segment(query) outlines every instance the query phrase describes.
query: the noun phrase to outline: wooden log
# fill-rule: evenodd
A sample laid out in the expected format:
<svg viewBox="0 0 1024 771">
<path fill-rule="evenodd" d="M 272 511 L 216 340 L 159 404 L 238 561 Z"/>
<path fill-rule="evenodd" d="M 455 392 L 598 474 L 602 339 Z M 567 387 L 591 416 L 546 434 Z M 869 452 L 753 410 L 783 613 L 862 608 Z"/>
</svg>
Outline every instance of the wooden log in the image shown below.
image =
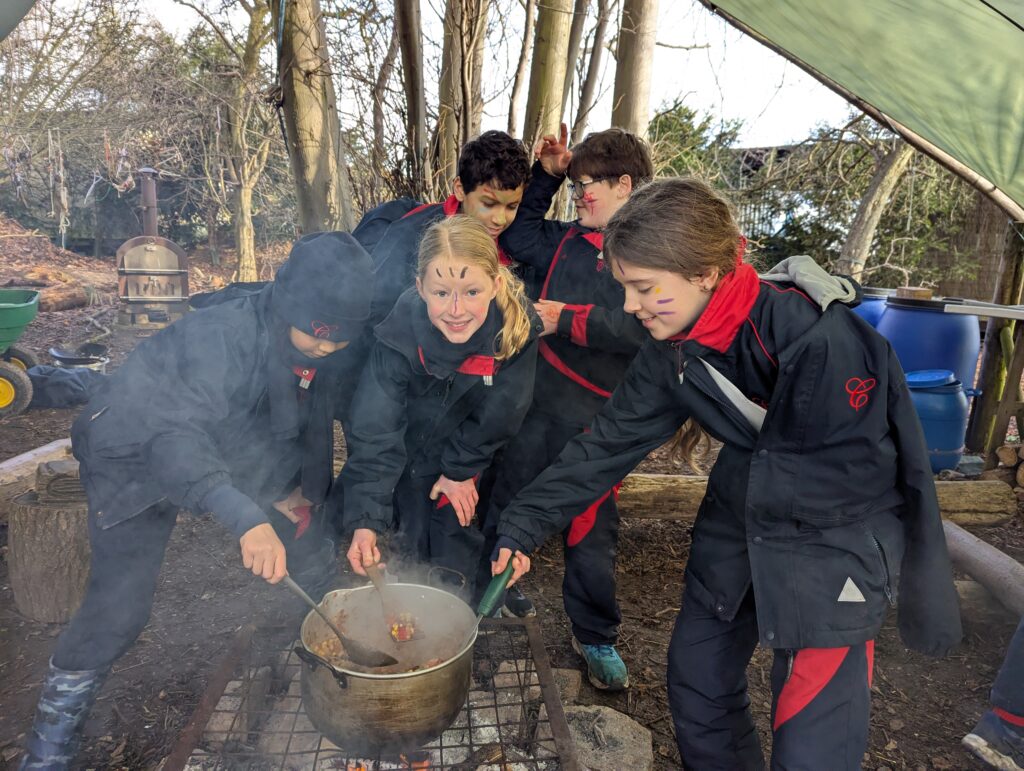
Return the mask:
<svg viewBox="0 0 1024 771">
<path fill-rule="evenodd" d="M 1003 466 L 1010 467 L 1016 467 L 1020 460 L 1019 453 L 1020 449 L 1020 445 L 1014 445 L 1004 444 L 994 450 L 999 461 Z"/>
<path fill-rule="evenodd" d="M 39 464 L 53 460 L 63 460 L 71 458 L 71 439 L 60 439 L 11 458 L 0 463 L 0 516 L 5 515 L 10 498 L 29 490 L 32 486 Z"/>
<path fill-rule="evenodd" d="M 961 616 L 965 623 L 973 623 L 979 626 L 988 627 L 992 625 L 1004 625 L 1017 622 L 1017 618 L 1011 615 L 1008 609 L 986 588 L 973 579 L 954 580 L 960 603 Z"/>
<path fill-rule="evenodd" d="M 1015 474 L 1015 479 L 1014 486 L 1024 486 L 1024 464 L 1017 467 Z"/>
<path fill-rule="evenodd" d="M 77 504 L 86 502 L 86 495 L 80 481 L 78 461 L 72 458 L 39 463 L 35 478 L 34 489 L 39 501 L 48 504 Z"/>
<path fill-rule="evenodd" d="M 88 294 L 83 287 L 77 284 L 59 284 L 41 289 L 39 300 L 39 310 L 45 312 L 56 311 L 87 306 L 89 302 Z"/>
<path fill-rule="evenodd" d="M 90 552 L 86 505 L 49 505 L 39 501 L 34 492 L 27 492 L 13 499 L 10 507 L 7 557 L 10 583 L 16 606 L 22 614 L 37 621 L 52 623 L 67 622 L 82 601 L 88 577 Z"/>
<path fill-rule="evenodd" d="M 943 522 L 951 560 L 956 567 L 966 573 L 990 592 L 1017 618 L 1024 616 L 1024 566 L 998 549 L 977 538 L 951 521 Z"/>
<path fill-rule="evenodd" d="M 633 473 L 627 476 L 620 491 L 618 505 L 623 516 L 633 518 L 693 521 L 706 489 L 707 477 Z M 936 487 L 940 509 L 943 517 L 962 525 L 980 526 L 1002 524 L 1016 516 L 1017 501 L 1012 488 L 1006 483 L 999 481 L 937 481 Z"/>
<path fill-rule="evenodd" d="M 979 479 L 987 481 L 998 481 L 1013 486 L 1017 486 L 1016 475 L 1016 470 L 1012 468 L 999 467 L 997 468 L 987 469 L 981 472 Z"/>
</svg>

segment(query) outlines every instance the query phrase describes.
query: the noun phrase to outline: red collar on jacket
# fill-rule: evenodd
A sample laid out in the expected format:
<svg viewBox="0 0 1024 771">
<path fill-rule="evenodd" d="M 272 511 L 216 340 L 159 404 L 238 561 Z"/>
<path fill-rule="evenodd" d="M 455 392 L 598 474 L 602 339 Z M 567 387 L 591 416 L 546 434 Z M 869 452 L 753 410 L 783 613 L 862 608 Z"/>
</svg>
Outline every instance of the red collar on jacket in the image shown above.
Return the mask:
<svg viewBox="0 0 1024 771">
<path fill-rule="evenodd" d="M 498 369 L 498 363 L 493 356 L 475 354 L 468 356 L 456 369 L 457 373 L 481 376 L 494 376 Z M 422 346 L 418 346 L 417 351 L 421 364 L 427 373 L 431 374 L 427 367 Z"/>
<path fill-rule="evenodd" d="M 729 348 L 741 326 L 747 318 L 759 292 L 759 281 L 757 273 L 751 265 L 743 263 L 722 278 L 715 290 L 707 307 L 689 332 L 682 332 L 669 339 L 691 341 L 723 353 Z"/>
</svg>

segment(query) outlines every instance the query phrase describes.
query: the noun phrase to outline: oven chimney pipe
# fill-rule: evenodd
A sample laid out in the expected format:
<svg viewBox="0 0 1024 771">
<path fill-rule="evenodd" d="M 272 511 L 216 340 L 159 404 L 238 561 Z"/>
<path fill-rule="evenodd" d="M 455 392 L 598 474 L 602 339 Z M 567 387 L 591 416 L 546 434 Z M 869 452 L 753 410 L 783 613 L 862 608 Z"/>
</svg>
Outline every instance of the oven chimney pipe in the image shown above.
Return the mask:
<svg viewBox="0 0 1024 771">
<path fill-rule="evenodd" d="M 141 183 L 141 195 L 143 236 L 158 236 L 158 217 L 155 176 L 158 172 L 154 168 L 144 167 L 138 170 L 142 176 Z"/>
</svg>

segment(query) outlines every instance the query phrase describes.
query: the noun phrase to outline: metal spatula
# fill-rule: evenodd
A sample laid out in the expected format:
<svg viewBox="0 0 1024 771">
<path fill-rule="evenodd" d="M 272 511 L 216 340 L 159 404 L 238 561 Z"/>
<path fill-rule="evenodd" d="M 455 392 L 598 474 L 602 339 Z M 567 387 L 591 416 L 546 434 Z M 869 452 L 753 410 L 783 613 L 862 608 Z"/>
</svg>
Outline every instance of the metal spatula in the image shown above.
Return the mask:
<svg viewBox="0 0 1024 771">
<path fill-rule="evenodd" d="M 362 666 L 373 668 L 384 667 L 398 663 L 397 659 L 381 651 L 362 644 L 344 635 L 327 616 L 320 607 L 291 577 L 286 575 L 283 579 L 283 583 L 294 593 L 305 601 L 320 617 L 337 636 L 341 642 L 348 657 L 351 661 Z"/>
</svg>

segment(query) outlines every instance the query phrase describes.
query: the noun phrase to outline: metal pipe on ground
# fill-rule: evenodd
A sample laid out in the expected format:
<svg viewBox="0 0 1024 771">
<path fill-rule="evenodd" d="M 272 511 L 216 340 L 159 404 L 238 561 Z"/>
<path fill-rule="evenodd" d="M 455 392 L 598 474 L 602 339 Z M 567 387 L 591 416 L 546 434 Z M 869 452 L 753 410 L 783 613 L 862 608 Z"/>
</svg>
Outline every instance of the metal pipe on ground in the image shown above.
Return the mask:
<svg viewBox="0 0 1024 771">
<path fill-rule="evenodd" d="M 943 524 L 950 556 L 954 566 L 966 573 L 984 587 L 1018 618 L 1024 617 L 1024 565 L 996 548 L 979 539 L 954 523 L 944 519 Z"/>
</svg>

